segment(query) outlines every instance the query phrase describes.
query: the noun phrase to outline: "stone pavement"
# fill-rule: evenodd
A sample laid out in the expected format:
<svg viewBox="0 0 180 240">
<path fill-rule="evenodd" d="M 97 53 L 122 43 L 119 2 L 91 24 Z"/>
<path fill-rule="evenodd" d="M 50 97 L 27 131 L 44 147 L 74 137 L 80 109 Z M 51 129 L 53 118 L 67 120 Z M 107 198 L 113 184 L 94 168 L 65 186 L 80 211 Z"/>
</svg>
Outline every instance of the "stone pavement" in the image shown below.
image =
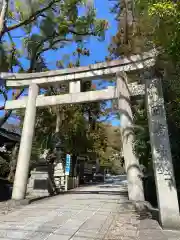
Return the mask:
<svg viewBox="0 0 180 240">
<path fill-rule="evenodd" d="M 94 239 L 119 240 L 170 240 L 175 240 L 180 239 L 177 234 L 173 239 L 170 232 L 166 233 L 162 232 L 157 222 L 150 219 L 141 220 L 139 215 L 134 211 L 132 205 L 127 200 L 127 196 L 126 187 L 119 184 L 108 184 L 104 185 L 100 185 L 83 187 L 70 192 L 68 194 L 60 195 L 31 204 L 6 215 L 0 217 L 0 239 L 8 240 L 26 240 L 30 239 L 37 240 L 68 240 L 72 239 L 77 240 L 90 240 Z"/>
</svg>

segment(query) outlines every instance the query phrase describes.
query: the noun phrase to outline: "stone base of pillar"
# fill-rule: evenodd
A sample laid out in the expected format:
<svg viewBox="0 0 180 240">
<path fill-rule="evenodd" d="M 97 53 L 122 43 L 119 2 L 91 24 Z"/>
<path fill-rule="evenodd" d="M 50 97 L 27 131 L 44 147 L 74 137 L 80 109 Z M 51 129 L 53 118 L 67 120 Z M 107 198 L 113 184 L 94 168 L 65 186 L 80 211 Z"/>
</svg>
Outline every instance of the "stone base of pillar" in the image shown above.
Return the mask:
<svg viewBox="0 0 180 240">
<path fill-rule="evenodd" d="M 132 201 L 144 201 L 144 193 L 142 181 L 142 174 L 139 168 L 139 164 L 137 160 L 131 156 L 131 159 L 126 158 L 127 164 L 126 162 L 127 168 L 127 174 L 128 188 L 128 192 L 129 200 Z M 129 149 L 133 152 L 133 150 L 131 150 L 131 146 L 129 146 Z M 134 160 L 133 161 L 133 162 L 130 161 Z M 126 155 L 128 156 L 127 153 Z M 129 159 L 129 163 L 128 161 Z"/>
</svg>

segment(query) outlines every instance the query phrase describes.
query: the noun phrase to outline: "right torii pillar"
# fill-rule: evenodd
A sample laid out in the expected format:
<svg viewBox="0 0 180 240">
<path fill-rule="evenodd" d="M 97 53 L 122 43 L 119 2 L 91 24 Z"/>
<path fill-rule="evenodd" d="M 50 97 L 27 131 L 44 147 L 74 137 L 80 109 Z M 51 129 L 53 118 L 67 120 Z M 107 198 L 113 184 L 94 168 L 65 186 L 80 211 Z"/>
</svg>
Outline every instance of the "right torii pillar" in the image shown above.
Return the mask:
<svg viewBox="0 0 180 240">
<path fill-rule="evenodd" d="M 133 129 L 133 118 L 130 101 L 130 94 L 129 92 L 127 78 L 126 73 L 120 73 L 117 73 L 117 80 L 118 102 L 118 106 L 120 113 L 120 121 L 121 129 L 122 145 L 125 163 L 125 169 L 127 174 L 128 186 L 128 192 L 129 200 L 133 201 L 142 202 L 144 201 L 144 193 L 142 181 L 142 174 L 140 168 L 139 161 L 135 155 L 133 147 L 134 138 Z"/>
<path fill-rule="evenodd" d="M 158 202 L 160 220 L 163 228 L 172 229 L 180 229 L 180 222 L 179 207 L 177 193 L 176 185 L 174 175 L 172 160 L 169 138 L 164 102 L 163 93 L 160 79 L 147 79 L 146 82 L 146 103 L 148 115 L 149 128 L 151 145 L 151 149 L 154 168 L 154 173 L 155 177 Z"/>
</svg>

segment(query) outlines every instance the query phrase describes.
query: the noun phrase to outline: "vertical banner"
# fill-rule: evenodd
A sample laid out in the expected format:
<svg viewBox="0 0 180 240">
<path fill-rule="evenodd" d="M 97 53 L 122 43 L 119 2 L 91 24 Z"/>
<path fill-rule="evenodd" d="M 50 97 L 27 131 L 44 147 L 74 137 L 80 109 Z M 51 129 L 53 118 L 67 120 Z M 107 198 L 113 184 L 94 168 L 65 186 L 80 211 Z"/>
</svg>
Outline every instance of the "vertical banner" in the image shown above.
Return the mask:
<svg viewBox="0 0 180 240">
<path fill-rule="evenodd" d="M 70 170 L 71 156 L 70 154 L 66 154 L 66 160 L 65 173 L 66 176 L 69 176 Z"/>
</svg>

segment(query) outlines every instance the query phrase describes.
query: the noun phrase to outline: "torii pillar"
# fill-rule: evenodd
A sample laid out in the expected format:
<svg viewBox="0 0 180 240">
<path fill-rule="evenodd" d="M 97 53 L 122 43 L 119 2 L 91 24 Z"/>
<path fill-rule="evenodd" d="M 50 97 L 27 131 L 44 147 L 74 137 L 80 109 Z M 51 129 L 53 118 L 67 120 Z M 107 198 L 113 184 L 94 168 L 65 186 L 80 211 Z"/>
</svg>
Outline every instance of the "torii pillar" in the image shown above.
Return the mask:
<svg viewBox="0 0 180 240">
<path fill-rule="evenodd" d="M 118 99 L 118 106 L 120 114 L 120 122 L 121 126 L 120 131 L 121 129 L 122 144 L 125 163 L 125 167 L 127 175 L 128 185 L 128 190 L 129 200 L 134 201 L 144 201 L 144 193 L 142 179 L 142 175 L 137 157 L 135 155 L 133 148 L 133 142 L 134 138 L 133 131 L 133 117 L 130 102 L 130 97 L 127 80 L 127 77 L 125 73 L 119 73 L 115 76 L 117 76 L 117 89 L 119 98 Z"/>
<path fill-rule="evenodd" d="M 169 137 L 164 102 L 163 93 L 161 83 L 161 79 L 146 79 L 146 106 L 148 114 L 149 130 L 150 134 L 151 148 L 155 179 L 156 183 L 157 197 L 158 201 L 159 213 L 160 220 L 163 228 L 170 229 L 180 229 L 180 220 L 179 207 L 177 193 L 176 185 L 174 175 Z"/>
<path fill-rule="evenodd" d="M 39 87 L 35 84 L 31 84 L 29 87 L 28 97 L 26 107 L 25 116 L 23 126 L 21 139 L 19 152 L 16 170 L 13 188 L 12 197 L 13 200 L 22 200 L 25 198 L 27 186 L 29 171 L 30 160 L 31 154 L 32 144 L 34 132 L 35 125 L 36 109 L 36 99 L 38 95 L 39 91 Z"/>
</svg>

